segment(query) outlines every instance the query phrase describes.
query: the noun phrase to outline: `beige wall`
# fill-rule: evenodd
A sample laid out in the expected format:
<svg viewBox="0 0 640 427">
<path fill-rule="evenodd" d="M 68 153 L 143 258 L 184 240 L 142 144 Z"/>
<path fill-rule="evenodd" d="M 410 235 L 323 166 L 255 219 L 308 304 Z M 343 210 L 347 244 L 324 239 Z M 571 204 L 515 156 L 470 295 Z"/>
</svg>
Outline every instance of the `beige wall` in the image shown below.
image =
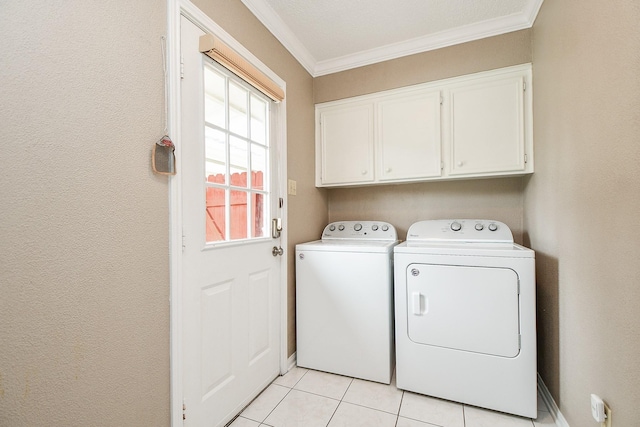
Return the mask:
<svg viewBox="0 0 640 427">
<path fill-rule="evenodd" d="M 448 218 L 488 218 L 503 221 L 511 227 L 518 242 L 522 241 L 522 221 L 523 215 L 522 178 L 512 178 L 469 180 L 352 188 L 327 189 L 329 196 L 329 221 L 357 219 L 384 220 L 396 225 L 400 238 L 405 239 L 408 227 L 414 222 L 427 219 Z M 321 77 L 314 79 L 314 102 L 322 102 L 477 72 L 508 66 L 531 62 L 531 35 L 529 29 L 428 52 Z"/>
<path fill-rule="evenodd" d="M 3 138 L 0 199 L 0 418 L 1 426 L 160 426 L 169 424 L 169 295 L 167 178 L 154 176 L 150 169 L 150 148 L 163 134 L 163 80 L 160 38 L 166 27 L 165 3 L 152 0 L 129 2 L 66 1 L 1 2 L 0 11 L 0 124 Z"/>
<path fill-rule="evenodd" d="M 561 2 L 545 1 L 533 29 L 534 99 L 536 173 L 525 183 L 524 200 L 526 240 L 537 253 L 539 337 L 540 346 L 539 371 L 571 427 L 597 425 L 590 414 L 589 395 L 596 392 L 613 408 L 613 426 L 637 426 L 640 419 L 640 335 L 637 328 L 640 323 L 640 225 L 637 218 L 640 207 L 640 36 L 640 4 L 631 0 L 612 3 L 593 1 L 566 0 Z"/>
<path fill-rule="evenodd" d="M 169 425 L 169 298 L 168 193 L 167 178 L 153 175 L 150 169 L 150 148 L 163 134 L 163 80 L 160 36 L 166 33 L 166 14 L 164 2 L 144 0 L 127 5 L 66 0 L 61 2 L 2 3 L 0 15 L 0 120 L 5 145 L 3 149 L 0 237 L 0 425 L 155 426 Z M 289 353 L 295 350 L 293 255 L 294 243 L 316 239 L 327 221 L 327 202 L 325 192 L 314 188 L 312 78 L 239 1 L 201 1 L 199 6 L 287 82 L 288 177 L 297 180 L 298 196 L 289 196 Z"/>
<path fill-rule="evenodd" d="M 327 220 L 327 198 L 324 191 L 314 188 L 314 128 L 313 79 L 295 59 L 240 1 L 216 0 L 195 0 L 195 4 L 285 81 L 287 85 L 287 136 L 288 178 L 297 181 L 297 196 L 288 196 L 288 234 L 287 253 L 289 263 L 288 280 L 288 352 L 290 356 L 295 350 L 295 282 L 294 265 L 295 244 L 307 241 L 318 239 Z"/>
</svg>

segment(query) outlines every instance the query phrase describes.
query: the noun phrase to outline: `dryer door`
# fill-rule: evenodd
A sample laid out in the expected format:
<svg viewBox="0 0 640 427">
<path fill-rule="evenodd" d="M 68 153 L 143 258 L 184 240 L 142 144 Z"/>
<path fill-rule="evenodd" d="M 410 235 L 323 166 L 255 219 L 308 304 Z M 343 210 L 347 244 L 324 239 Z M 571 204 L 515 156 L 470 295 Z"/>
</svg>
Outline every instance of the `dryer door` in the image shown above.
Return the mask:
<svg viewBox="0 0 640 427">
<path fill-rule="evenodd" d="M 520 350 L 518 275 L 514 270 L 507 268 L 422 264 L 410 264 L 407 268 L 407 313 L 408 337 L 415 343 L 505 357 L 516 357 Z"/>
</svg>

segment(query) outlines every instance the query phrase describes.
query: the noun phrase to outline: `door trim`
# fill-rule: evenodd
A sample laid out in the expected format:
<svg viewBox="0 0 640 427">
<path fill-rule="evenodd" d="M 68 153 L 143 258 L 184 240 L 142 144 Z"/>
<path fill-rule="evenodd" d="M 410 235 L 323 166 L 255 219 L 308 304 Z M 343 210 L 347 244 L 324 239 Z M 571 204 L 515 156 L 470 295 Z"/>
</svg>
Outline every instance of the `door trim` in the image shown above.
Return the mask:
<svg viewBox="0 0 640 427">
<path fill-rule="evenodd" d="M 168 112 L 168 128 L 176 149 L 176 158 L 181 159 L 180 62 L 180 18 L 182 14 L 206 32 L 213 34 L 235 50 L 280 86 L 286 92 L 286 82 L 277 75 L 217 24 L 207 15 L 188 0 L 167 0 L 167 34 Z M 180 207 L 182 200 L 182 180 L 179 168 L 178 173 L 169 178 L 169 216 L 170 280 L 170 389 L 171 425 L 175 427 L 183 425 L 183 405 L 182 369 L 183 355 L 181 346 L 182 338 L 182 235 L 182 215 Z M 281 235 L 281 243 L 286 249 L 288 240 L 287 198 L 286 185 L 287 180 L 286 95 L 284 101 L 274 105 L 272 112 L 274 119 L 274 134 L 277 141 L 275 156 L 280 167 L 275 171 L 279 185 L 278 191 L 284 202 L 281 214 L 283 229 Z M 288 303 L 287 290 L 288 256 L 281 256 L 280 263 L 280 373 L 285 374 L 289 368 L 287 353 L 287 321 Z"/>
</svg>

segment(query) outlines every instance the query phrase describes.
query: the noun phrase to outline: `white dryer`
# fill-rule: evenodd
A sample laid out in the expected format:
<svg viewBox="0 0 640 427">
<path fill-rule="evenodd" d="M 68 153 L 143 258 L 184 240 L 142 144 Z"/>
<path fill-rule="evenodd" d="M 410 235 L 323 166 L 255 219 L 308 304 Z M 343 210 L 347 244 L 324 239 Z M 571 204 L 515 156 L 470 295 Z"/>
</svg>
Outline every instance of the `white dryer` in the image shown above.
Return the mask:
<svg viewBox="0 0 640 427">
<path fill-rule="evenodd" d="M 533 418 L 537 416 L 536 321 L 535 302 L 535 252 L 514 243 L 510 228 L 501 222 L 485 220 L 431 220 L 414 223 L 408 230 L 407 241 L 394 249 L 395 269 L 396 376 L 398 388 L 476 406 Z"/>
<path fill-rule="evenodd" d="M 396 229 L 389 223 L 377 221 L 345 221 L 331 223 L 325 227 L 321 240 L 296 245 L 296 299 L 297 365 L 303 367 L 390 384 L 394 360 L 393 333 L 393 247 L 398 243 Z"/>
</svg>

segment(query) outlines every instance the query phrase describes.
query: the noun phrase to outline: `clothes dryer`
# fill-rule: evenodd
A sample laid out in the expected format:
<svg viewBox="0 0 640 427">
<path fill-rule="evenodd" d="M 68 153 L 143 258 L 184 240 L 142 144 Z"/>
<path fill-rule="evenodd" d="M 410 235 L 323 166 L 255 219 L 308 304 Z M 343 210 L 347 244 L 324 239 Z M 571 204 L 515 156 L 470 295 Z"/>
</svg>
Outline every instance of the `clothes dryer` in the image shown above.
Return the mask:
<svg viewBox="0 0 640 427">
<path fill-rule="evenodd" d="M 537 414 L 536 325 L 535 300 L 535 257 L 533 251 L 514 243 L 512 233 L 505 223 L 486 220 L 432 220 L 417 222 L 408 229 L 407 241 L 394 248 L 395 272 L 396 369 L 398 388 L 445 399 L 518 415 L 535 418 Z"/>
<path fill-rule="evenodd" d="M 297 365 L 303 367 L 389 384 L 391 379 L 394 361 L 393 332 L 393 247 L 398 243 L 396 229 L 389 223 L 377 221 L 345 221 L 331 223 L 325 227 L 321 240 L 296 245 L 296 297 Z"/>
</svg>

